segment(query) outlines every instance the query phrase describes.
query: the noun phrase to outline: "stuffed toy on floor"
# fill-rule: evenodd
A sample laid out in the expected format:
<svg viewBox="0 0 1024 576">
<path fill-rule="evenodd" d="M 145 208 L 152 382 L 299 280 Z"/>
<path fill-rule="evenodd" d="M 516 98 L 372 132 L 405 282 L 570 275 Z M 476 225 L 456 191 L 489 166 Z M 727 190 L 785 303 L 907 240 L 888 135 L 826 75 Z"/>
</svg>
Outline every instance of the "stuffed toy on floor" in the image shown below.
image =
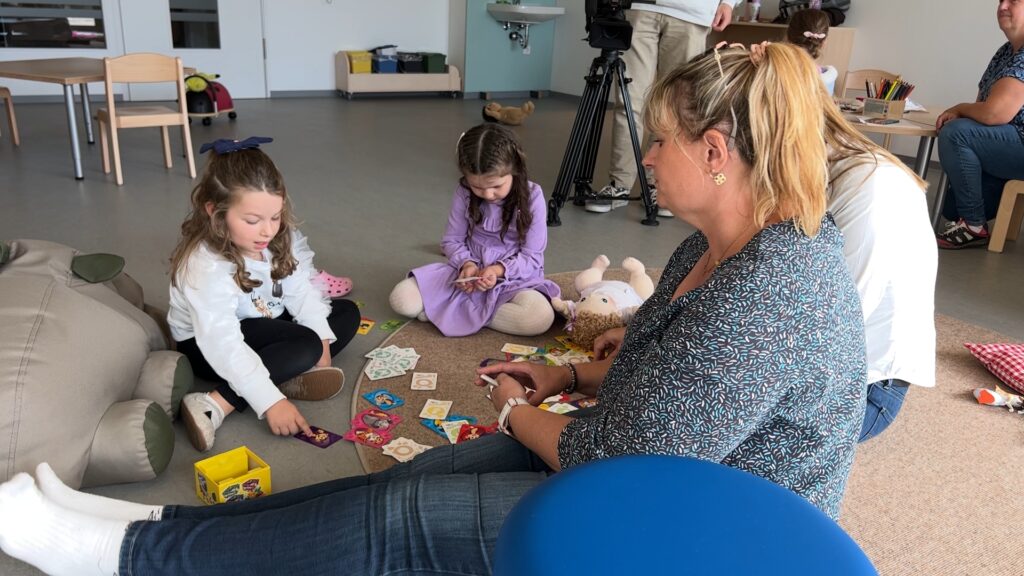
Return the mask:
<svg viewBox="0 0 1024 576">
<path fill-rule="evenodd" d="M 567 318 L 566 330 L 575 343 L 585 349 L 592 349 L 595 339 L 609 329 L 626 326 L 639 306 L 654 292 L 654 285 L 643 264 L 635 258 L 629 257 L 622 262 L 622 268 L 629 272 L 629 282 L 603 280 L 603 276 L 610 263 L 606 255 L 599 255 L 592 263 L 590 268 L 579 273 L 574 280 L 574 285 L 580 296 L 579 302 L 567 301 L 558 298 L 552 299 L 552 307 Z"/>
<path fill-rule="evenodd" d="M 535 106 L 532 101 L 528 101 L 520 107 L 502 107 L 498 102 L 491 102 L 484 106 L 482 112 L 484 120 L 490 122 L 497 122 L 508 125 L 521 125 L 526 118 L 533 113 Z"/>
<path fill-rule="evenodd" d="M 70 247 L 39 240 L 18 240 L 0 245 L 0 412 L 0 482 L 20 472 L 32 472 L 40 462 L 48 462 L 66 484 L 73 487 L 151 480 L 165 469 L 173 451 L 175 438 L 171 423 L 183 395 L 192 387 L 192 370 L 185 356 L 168 350 L 168 340 L 157 319 L 164 315 L 144 303 L 140 285 L 121 271 L 125 260 L 109 254 L 82 255 Z"/>
</svg>

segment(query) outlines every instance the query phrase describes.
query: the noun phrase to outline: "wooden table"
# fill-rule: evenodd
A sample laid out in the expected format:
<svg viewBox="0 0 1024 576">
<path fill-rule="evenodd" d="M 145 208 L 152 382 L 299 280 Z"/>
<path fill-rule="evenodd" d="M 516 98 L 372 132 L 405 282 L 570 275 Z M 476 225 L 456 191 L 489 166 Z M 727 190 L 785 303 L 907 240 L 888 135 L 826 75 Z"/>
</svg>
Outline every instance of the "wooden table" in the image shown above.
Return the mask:
<svg viewBox="0 0 1024 576">
<path fill-rule="evenodd" d="M 885 125 L 864 123 L 858 120 L 859 113 L 844 111 L 844 115 L 856 129 L 866 134 L 877 134 L 915 136 L 920 138 L 917 154 L 915 159 L 914 170 L 922 179 L 926 178 L 927 172 L 937 133 L 935 125 L 938 116 L 941 112 L 937 107 L 925 106 L 928 112 L 905 112 L 902 119 L 898 123 Z M 942 172 L 931 211 L 931 215 L 933 227 L 937 225 L 946 186 L 946 175 Z"/>
<path fill-rule="evenodd" d="M 104 58 L 73 57 L 66 58 L 4 61 L 0 62 L 0 78 L 8 78 L 56 84 L 61 84 L 63 88 L 75 179 L 80 180 L 84 179 L 82 168 L 74 100 L 73 86 L 77 84 L 80 88 L 82 114 L 88 144 L 95 143 L 89 100 L 88 82 L 105 82 Z M 187 75 L 194 73 L 194 69 L 185 67 L 183 72 Z"/>
<path fill-rule="evenodd" d="M 77 127 L 75 115 L 73 85 L 78 84 L 80 88 L 82 112 L 88 144 L 95 143 L 89 103 L 88 82 L 104 82 L 104 61 L 100 58 L 75 57 L 69 58 L 5 61 L 0 63 L 0 77 L 56 84 L 62 85 L 63 89 L 75 178 L 79 180 L 83 179 Z"/>
</svg>

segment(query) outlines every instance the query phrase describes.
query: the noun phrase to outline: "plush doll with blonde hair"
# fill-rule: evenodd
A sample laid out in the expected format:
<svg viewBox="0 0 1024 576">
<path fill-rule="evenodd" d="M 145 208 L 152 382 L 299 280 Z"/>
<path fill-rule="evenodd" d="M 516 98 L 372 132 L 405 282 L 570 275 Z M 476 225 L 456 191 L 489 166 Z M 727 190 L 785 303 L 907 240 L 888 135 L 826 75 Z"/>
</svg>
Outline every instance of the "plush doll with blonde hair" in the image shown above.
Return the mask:
<svg viewBox="0 0 1024 576">
<path fill-rule="evenodd" d="M 552 299 L 552 307 L 568 319 L 566 328 L 575 343 L 587 349 L 592 348 L 595 339 L 607 330 L 627 325 L 636 310 L 654 292 L 654 285 L 643 264 L 635 258 L 629 257 L 622 262 L 622 268 L 629 273 L 629 282 L 604 280 L 604 274 L 611 261 L 604 255 L 599 255 L 592 263 L 591 267 L 579 273 L 574 280 L 574 285 L 580 296 L 579 301 L 566 301 L 559 298 Z"/>
</svg>

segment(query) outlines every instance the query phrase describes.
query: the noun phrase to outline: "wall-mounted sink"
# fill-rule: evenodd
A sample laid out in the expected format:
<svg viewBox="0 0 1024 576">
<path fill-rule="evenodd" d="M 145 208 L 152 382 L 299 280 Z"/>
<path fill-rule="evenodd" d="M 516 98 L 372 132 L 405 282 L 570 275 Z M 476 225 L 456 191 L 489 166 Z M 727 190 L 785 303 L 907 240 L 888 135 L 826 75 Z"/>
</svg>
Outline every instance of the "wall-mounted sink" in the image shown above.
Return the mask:
<svg viewBox="0 0 1024 576">
<path fill-rule="evenodd" d="M 530 25 L 548 21 L 564 14 L 566 9 L 562 7 L 536 6 L 531 5 L 490 3 L 486 6 L 488 12 L 496 21 Z"/>
</svg>

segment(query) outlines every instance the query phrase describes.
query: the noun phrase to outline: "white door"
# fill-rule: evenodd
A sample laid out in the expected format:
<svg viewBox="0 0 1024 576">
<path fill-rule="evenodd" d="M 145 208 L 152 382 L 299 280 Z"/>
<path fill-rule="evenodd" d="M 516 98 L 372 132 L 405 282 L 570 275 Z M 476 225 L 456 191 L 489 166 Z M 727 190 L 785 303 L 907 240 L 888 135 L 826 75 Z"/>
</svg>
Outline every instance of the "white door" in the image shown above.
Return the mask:
<svg viewBox="0 0 1024 576">
<path fill-rule="evenodd" d="M 151 0 L 144 2 L 137 0 L 120 0 L 120 4 L 125 53 L 142 52 L 154 52 L 181 57 L 184 66 L 193 68 L 200 72 L 220 74 L 220 81 L 227 87 L 233 98 L 264 98 L 268 96 L 266 83 L 261 0 Z M 153 85 L 137 84 L 131 86 L 128 99 L 135 101 L 176 99 L 174 88 L 169 85 Z"/>
</svg>

